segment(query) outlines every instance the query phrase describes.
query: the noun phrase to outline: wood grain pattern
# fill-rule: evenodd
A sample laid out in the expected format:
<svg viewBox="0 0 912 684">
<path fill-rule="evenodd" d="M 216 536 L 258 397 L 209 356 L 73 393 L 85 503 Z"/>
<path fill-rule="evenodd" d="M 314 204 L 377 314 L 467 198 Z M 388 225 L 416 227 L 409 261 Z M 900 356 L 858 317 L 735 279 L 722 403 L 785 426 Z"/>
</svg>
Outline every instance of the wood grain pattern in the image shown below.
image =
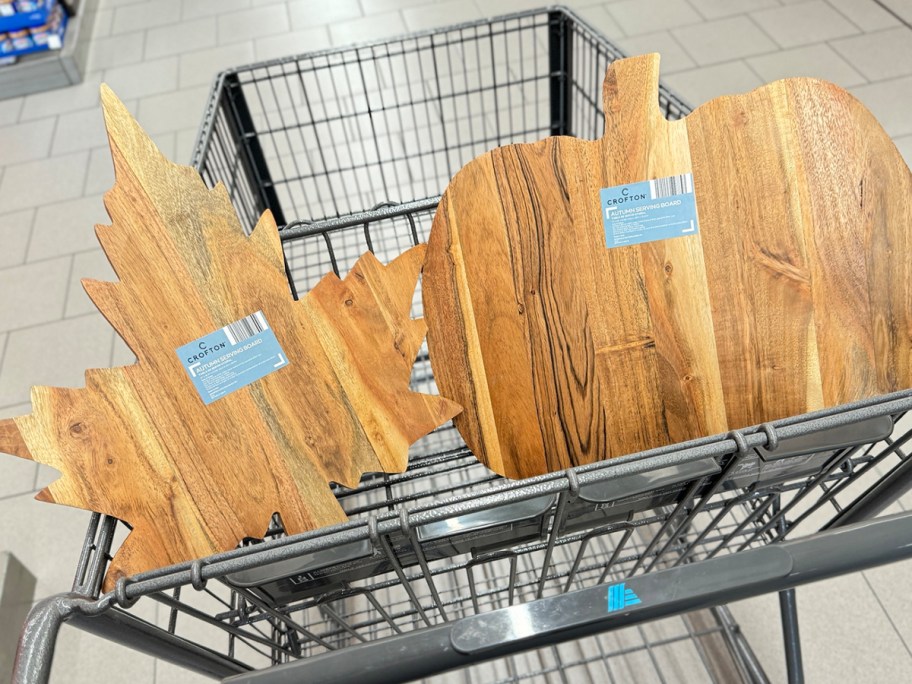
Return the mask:
<svg viewBox="0 0 912 684">
<path fill-rule="evenodd" d="M 912 177 L 897 150 L 871 114 L 846 91 L 813 79 L 790 79 L 704 104 L 683 120 L 668 122 L 658 109 L 658 55 L 613 62 L 604 80 L 606 135 L 595 142 L 562 137 L 496 149 L 471 162 L 454 177 L 443 196 L 430 236 L 423 287 L 431 359 L 441 392 L 468 408 L 454 420 L 471 449 L 493 470 L 509 477 L 525 477 L 802 413 L 912 386 L 912 281 L 908 253 L 912 223 Z M 599 193 L 604 188 L 692 171 L 700 225 L 699 235 L 607 249 Z"/>
<path fill-rule="evenodd" d="M 120 282 L 83 281 L 86 292 L 139 358 L 134 366 L 87 371 L 85 389 L 33 388 L 33 414 L 0 423 L 0 449 L 56 467 L 64 475 L 39 494 L 38 499 L 110 513 L 135 527 L 114 558 L 104 584 L 108 590 L 119 577 L 233 548 L 245 537 L 262 537 L 272 514 L 279 511 L 287 532 L 295 533 L 347 520 L 327 484 L 334 481 L 353 488 L 364 472 L 402 472 L 406 466 L 408 445 L 457 413 L 453 402 L 409 391 L 410 372 L 426 328 L 408 315 L 424 252 L 422 247 L 409 250 L 386 267 L 366 253 L 343 280 L 330 273 L 300 302 L 290 296 L 277 229 L 271 214 L 265 212 L 250 238 L 243 233 L 223 185 L 207 190 L 194 168 L 178 166 L 164 158 L 109 89 L 102 87 L 102 99 L 117 181 L 104 200 L 113 225 L 96 227 L 98 236 Z M 205 406 L 174 353 L 178 347 L 262 309 L 290 364 Z"/>
</svg>

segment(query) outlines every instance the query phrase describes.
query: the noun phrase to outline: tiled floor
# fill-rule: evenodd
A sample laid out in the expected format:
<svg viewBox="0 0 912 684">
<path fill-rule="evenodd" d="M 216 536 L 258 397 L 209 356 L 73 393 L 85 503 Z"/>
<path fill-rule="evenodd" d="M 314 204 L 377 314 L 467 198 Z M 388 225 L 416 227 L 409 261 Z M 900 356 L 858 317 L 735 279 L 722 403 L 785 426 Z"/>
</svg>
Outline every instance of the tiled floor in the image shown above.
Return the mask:
<svg viewBox="0 0 912 684">
<path fill-rule="evenodd" d="M 80 386 L 83 368 L 127 362 L 128 353 L 99 314 L 94 311 L 78 285 L 80 277 L 110 278 L 111 270 L 94 240 L 92 224 L 107 221 L 100 196 L 112 183 L 112 172 L 97 104 L 97 88 L 102 79 L 112 85 L 169 157 L 187 162 L 212 76 L 223 67 L 503 13 L 546 3 L 522 0 L 292 0 L 102 0 L 85 84 L 64 90 L 0 101 L 0 417 L 27 413 L 31 384 Z M 746 90 L 778 77 L 801 75 L 822 77 L 848 88 L 876 114 L 909 162 L 912 156 L 912 0 L 620 0 L 612 3 L 577 0 L 567 3 L 628 52 L 661 51 L 665 82 L 694 105 L 721 94 Z M 908 586 L 909 564 L 890 566 L 799 590 L 808 681 L 912 682 L 912 598 Z M 33 502 L 32 494 L 54 476 L 47 468 L 0 456 L 0 547 L 13 551 L 38 577 L 39 596 L 68 588 L 87 513 Z M 129 681 L 134 683 L 187 681 L 177 669 L 68 630 L 60 645 L 54 680 L 62 682 Z M 733 608 L 774 681 L 784 681 L 775 597 L 736 604 Z"/>
</svg>

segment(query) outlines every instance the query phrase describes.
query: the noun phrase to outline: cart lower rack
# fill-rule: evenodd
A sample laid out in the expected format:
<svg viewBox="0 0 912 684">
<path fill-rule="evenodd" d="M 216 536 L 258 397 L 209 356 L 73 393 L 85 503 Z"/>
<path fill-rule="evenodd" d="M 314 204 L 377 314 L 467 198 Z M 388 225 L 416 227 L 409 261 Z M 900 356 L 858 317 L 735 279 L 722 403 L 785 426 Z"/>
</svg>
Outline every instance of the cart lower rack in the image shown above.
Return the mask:
<svg viewBox="0 0 912 684">
<path fill-rule="evenodd" d="M 767 681 L 766 675 L 724 603 L 757 594 L 780 591 L 789 679 L 802 681 L 794 585 L 905 558 L 912 553 L 912 515 L 874 518 L 912 484 L 910 391 L 521 481 L 504 480 L 487 470 L 469 453 L 450 424 L 414 445 L 406 473 L 366 477 L 355 490 L 334 490 L 351 521 L 342 525 L 287 537 L 277 515 L 265 540 L 250 540 L 236 550 L 122 580 L 111 594 L 99 594 L 105 566 L 126 525 L 96 514 L 89 528 L 72 591 L 38 604 L 25 626 L 16 666 L 17 682 L 47 681 L 57 631 L 63 621 L 206 675 L 240 682 L 329 681 L 392 682 L 432 676 L 435 682 Z M 251 228 L 262 210 L 271 209 L 280 222 L 291 289 L 303 293 L 330 269 L 343 276 L 362 252 L 370 249 L 384 262 L 427 238 L 440 190 L 452 174 L 473 157 L 496 145 L 564 134 L 596 138 L 604 125 L 599 103 L 591 99 L 618 50 L 571 12 L 551 7 L 355 47 L 320 52 L 228 70 L 216 83 L 193 159 L 205 179 L 225 182 L 244 225 Z M 414 390 L 437 392 L 425 348 L 412 371 Z M 662 87 L 659 104 L 670 119 L 685 115 L 688 106 Z M 413 314 L 421 315 L 419 292 Z"/>
</svg>

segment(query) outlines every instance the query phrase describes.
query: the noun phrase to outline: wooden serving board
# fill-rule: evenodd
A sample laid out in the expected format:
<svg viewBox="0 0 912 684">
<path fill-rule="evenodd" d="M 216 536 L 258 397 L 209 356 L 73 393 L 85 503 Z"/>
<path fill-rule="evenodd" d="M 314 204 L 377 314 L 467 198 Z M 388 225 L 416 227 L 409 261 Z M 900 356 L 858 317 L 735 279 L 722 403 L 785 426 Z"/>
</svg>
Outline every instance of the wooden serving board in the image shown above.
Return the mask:
<svg viewBox="0 0 912 684">
<path fill-rule="evenodd" d="M 423 247 L 411 249 L 387 266 L 365 253 L 343 281 L 330 273 L 303 299 L 295 303 L 289 291 L 278 232 L 270 212 L 264 213 L 250 238 L 244 235 L 223 184 L 208 190 L 194 169 L 173 164 L 164 158 L 108 87 L 102 86 L 102 102 L 116 174 L 116 184 L 104 197 L 113 224 L 95 229 L 120 282 L 82 281 L 87 293 L 139 358 L 135 366 L 87 371 L 85 389 L 33 388 L 33 414 L 0 422 L 0 450 L 51 465 L 63 474 L 36 498 L 114 515 L 134 527 L 115 556 L 104 582 L 107 591 L 120 577 L 234 548 L 244 537 L 262 537 L 274 512 L 280 512 L 287 533 L 296 533 L 347 520 L 328 485 L 332 481 L 354 488 L 364 472 L 404 472 L 409 444 L 454 416 L 459 407 L 444 399 L 409 391 L 410 371 L 425 334 L 424 322 L 410 319 L 411 302 L 423 258 Z M 198 394 L 175 349 L 258 311 L 262 311 L 287 358 L 287 365 L 207 405 Z"/>
<path fill-rule="evenodd" d="M 912 179 L 898 151 L 873 116 L 845 90 L 811 78 L 781 80 L 746 94 L 717 98 L 679 121 L 668 122 L 658 109 L 658 54 L 613 62 L 604 81 L 605 136 L 594 142 L 564 136 L 496 149 L 467 164 L 450 182 L 435 216 L 424 269 L 423 292 L 432 364 L 441 393 L 466 407 L 454 421 L 470 448 L 490 469 L 509 477 L 526 477 L 777 419 L 909 387 L 912 380 Z M 672 239 L 608 248 L 600 201 L 600 189 L 692 172 L 700 232 Z"/>
</svg>

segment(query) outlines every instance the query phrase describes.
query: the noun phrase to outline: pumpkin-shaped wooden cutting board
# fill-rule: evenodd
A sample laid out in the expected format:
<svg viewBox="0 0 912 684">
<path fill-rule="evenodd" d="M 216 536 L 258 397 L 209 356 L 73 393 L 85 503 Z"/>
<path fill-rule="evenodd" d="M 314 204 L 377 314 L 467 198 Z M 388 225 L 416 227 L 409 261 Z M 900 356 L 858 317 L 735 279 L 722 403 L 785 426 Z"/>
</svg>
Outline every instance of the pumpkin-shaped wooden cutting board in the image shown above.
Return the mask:
<svg viewBox="0 0 912 684">
<path fill-rule="evenodd" d="M 496 149 L 467 164 L 451 181 L 435 215 L 424 271 L 423 292 L 432 364 L 441 393 L 465 407 L 455 423 L 471 449 L 489 468 L 508 477 L 524 477 L 747 426 L 912 386 L 912 176 L 897 150 L 870 112 L 843 89 L 814 79 L 787 79 L 744 94 L 713 99 L 680 121 L 667 122 L 658 109 L 658 55 L 615 61 L 603 82 L 607 131 L 598 142 L 562 137 Z M 650 241 L 649 223 L 641 232 L 610 222 L 639 182 L 672 177 L 644 201 L 660 208 L 662 199 L 695 199 L 696 225 L 683 227 L 677 237 Z"/>
<path fill-rule="evenodd" d="M 409 316 L 424 249 L 410 249 L 387 266 L 365 253 L 343 280 L 330 273 L 299 301 L 293 301 L 287 282 L 278 231 L 270 212 L 264 213 L 251 236 L 245 236 L 223 184 L 208 190 L 196 170 L 171 163 L 159 151 L 110 90 L 103 86 L 101 95 L 117 180 L 104 199 L 113 224 L 96 228 L 101 243 L 119 278 L 118 282 L 82 281 L 89 296 L 139 358 L 134 366 L 86 371 L 86 388 L 34 387 L 32 393 L 33 414 L 0 422 L 0 450 L 54 466 L 63 476 L 38 494 L 38 499 L 108 513 L 134 526 L 115 556 L 104 581 L 108 590 L 120 577 L 234 548 L 245 537 L 262 537 L 274 512 L 280 512 L 287 533 L 296 533 L 347 520 L 328 483 L 356 486 L 363 472 L 404 472 L 409 444 L 449 419 L 460 408 L 445 399 L 409 391 L 410 373 L 425 332 L 424 323 Z"/>
</svg>

